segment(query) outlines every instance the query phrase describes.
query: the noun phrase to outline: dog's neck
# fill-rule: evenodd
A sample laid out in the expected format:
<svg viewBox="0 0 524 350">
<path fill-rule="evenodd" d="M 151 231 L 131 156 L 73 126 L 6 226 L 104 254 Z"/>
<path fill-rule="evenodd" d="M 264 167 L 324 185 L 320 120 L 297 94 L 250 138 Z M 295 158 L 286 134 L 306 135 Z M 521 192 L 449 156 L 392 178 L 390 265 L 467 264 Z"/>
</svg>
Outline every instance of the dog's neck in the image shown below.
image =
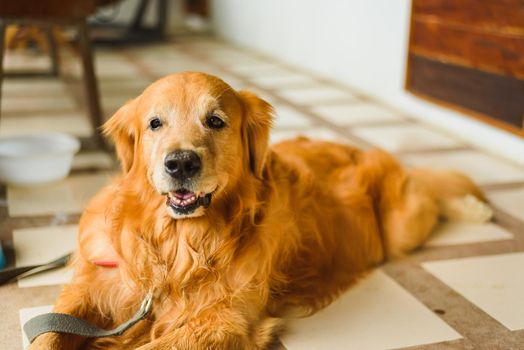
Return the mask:
<svg viewBox="0 0 524 350">
<path fill-rule="evenodd" d="M 165 198 L 151 189 L 125 195 L 134 197 L 133 199 L 125 198 L 123 202 L 133 206 L 132 210 L 126 209 L 127 216 L 124 220 L 119 240 L 134 241 L 134 246 L 127 252 L 121 251 L 122 257 L 135 267 L 140 266 L 144 275 L 153 280 L 148 282 L 157 285 L 167 283 L 176 283 L 175 289 L 184 289 L 198 284 L 198 280 L 206 278 L 219 270 L 230 269 L 234 261 L 241 252 L 252 240 L 256 232 L 256 221 L 260 220 L 263 203 L 260 196 L 264 192 L 260 180 L 250 179 L 254 183 L 238 183 L 215 198 L 203 216 L 184 219 L 173 219 L 167 213 L 165 206 Z M 150 213 L 150 219 L 142 220 L 149 215 L 133 215 L 137 212 Z M 143 276 L 135 276 L 134 280 L 141 280 Z"/>
</svg>

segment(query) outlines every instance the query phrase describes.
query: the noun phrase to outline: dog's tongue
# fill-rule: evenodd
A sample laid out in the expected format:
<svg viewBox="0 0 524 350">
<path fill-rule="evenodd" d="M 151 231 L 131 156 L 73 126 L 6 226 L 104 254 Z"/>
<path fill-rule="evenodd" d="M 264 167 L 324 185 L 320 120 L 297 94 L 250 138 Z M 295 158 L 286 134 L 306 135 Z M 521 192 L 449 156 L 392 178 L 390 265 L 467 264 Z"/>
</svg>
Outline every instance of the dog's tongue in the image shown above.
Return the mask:
<svg viewBox="0 0 524 350">
<path fill-rule="evenodd" d="M 174 197 L 175 197 L 182 200 L 192 197 L 194 194 L 194 193 L 189 191 L 183 190 L 181 191 L 176 191 L 172 193 Z"/>
</svg>

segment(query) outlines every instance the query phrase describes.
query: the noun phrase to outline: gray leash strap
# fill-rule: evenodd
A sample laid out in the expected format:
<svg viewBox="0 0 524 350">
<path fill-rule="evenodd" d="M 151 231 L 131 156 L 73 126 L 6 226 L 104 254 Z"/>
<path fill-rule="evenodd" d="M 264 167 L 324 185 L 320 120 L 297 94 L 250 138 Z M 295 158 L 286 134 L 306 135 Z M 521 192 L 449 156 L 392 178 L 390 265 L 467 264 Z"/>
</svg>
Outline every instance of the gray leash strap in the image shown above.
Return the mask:
<svg viewBox="0 0 524 350">
<path fill-rule="evenodd" d="M 97 338 L 113 336 L 120 336 L 126 331 L 138 322 L 146 317 L 150 313 L 152 306 L 152 292 L 148 292 L 137 313 L 131 319 L 111 330 L 105 330 L 97 327 L 91 324 L 86 321 L 68 314 L 54 313 L 45 314 L 34 317 L 24 324 L 23 328 L 31 344 L 37 336 L 45 333 L 52 332 L 72 334 L 90 338 Z"/>
</svg>

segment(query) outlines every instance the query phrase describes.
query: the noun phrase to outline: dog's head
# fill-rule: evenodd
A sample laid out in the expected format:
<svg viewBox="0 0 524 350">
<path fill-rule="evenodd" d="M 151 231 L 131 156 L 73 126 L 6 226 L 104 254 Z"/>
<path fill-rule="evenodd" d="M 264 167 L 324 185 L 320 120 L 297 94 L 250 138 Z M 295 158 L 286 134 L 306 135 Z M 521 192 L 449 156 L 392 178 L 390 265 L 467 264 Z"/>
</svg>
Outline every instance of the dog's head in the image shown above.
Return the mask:
<svg viewBox="0 0 524 350">
<path fill-rule="evenodd" d="M 213 199 L 227 190 L 233 190 L 234 186 L 246 176 L 261 178 L 267 152 L 269 132 L 272 120 L 272 107 L 266 102 L 251 93 L 245 91 L 237 92 L 220 79 L 203 73 L 186 72 L 168 76 L 153 83 L 141 95 L 120 108 L 104 126 L 104 132 L 113 139 L 124 173 L 131 178 L 139 179 L 145 177 L 158 193 L 165 196 L 168 213 L 174 218 L 181 218 L 201 216 L 212 203 Z"/>
</svg>

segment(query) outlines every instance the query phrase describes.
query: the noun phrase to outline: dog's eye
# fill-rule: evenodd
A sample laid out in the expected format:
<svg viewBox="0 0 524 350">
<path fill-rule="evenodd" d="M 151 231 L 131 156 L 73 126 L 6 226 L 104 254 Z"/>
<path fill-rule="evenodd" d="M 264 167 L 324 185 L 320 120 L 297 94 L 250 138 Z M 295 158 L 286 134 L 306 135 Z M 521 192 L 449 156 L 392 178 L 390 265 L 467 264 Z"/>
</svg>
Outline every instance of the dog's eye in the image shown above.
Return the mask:
<svg viewBox="0 0 524 350">
<path fill-rule="evenodd" d="M 213 129 L 222 129 L 226 125 L 224 121 L 222 119 L 215 115 L 210 115 L 206 121 L 207 126 Z"/>
<path fill-rule="evenodd" d="M 162 123 L 160 119 L 156 117 L 154 118 L 153 118 L 149 121 L 149 125 L 151 129 L 152 130 L 156 130 L 162 127 Z"/>
</svg>

